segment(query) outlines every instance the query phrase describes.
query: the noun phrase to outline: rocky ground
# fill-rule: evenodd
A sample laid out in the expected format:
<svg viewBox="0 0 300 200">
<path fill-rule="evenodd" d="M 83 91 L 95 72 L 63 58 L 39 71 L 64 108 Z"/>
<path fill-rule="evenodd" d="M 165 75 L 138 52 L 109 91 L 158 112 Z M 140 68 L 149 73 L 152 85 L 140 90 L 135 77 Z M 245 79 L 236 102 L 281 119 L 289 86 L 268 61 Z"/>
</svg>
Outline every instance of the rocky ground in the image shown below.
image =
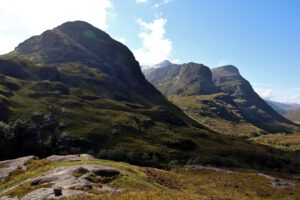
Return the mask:
<svg viewBox="0 0 300 200">
<path fill-rule="evenodd" d="M 85 154 L 71 155 L 62 156 L 54 155 L 44 159 L 39 159 L 35 156 L 31 156 L 10 160 L 0 162 L 0 200 L 18 200 L 61 199 L 170 199 L 282 199 L 300 199 L 300 176 L 295 174 L 270 173 L 235 169 L 226 169 L 207 166 L 191 165 L 170 170 L 163 170 L 152 168 L 139 167 L 123 163 L 96 159 L 92 156 Z"/>
</svg>

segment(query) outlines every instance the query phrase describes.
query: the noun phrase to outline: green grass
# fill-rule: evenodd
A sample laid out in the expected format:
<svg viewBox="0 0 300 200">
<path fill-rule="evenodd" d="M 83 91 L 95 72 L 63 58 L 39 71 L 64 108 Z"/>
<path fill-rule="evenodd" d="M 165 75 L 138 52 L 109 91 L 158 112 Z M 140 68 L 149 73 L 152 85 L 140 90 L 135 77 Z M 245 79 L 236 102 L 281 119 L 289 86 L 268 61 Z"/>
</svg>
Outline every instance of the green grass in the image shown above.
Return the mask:
<svg viewBox="0 0 300 200">
<path fill-rule="evenodd" d="M 261 132 L 262 130 L 249 123 L 243 120 L 243 119 L 239 112 L 233 110 L 229 104 L 219 101 L 218 98 L 221 98 L 225 94 L 219 93 L 218 94 L 206 95 L 181 96 L 176 96 L 170 97 L 170 101 L 177 105 L 188 115 L 200 123 L 206 126 L 219 133 L 226 135 L 237 137 L 251 137 L 251 134 Z M 207 105 L 202 102 L 207 101 L 216 106 L 219 106 L 238 118 L 242 120 L 239 122 L 235 122 L 229 119 L 223 118 L 218 115 L 212 111 L 211 105 Z"/>
<path fill-rule="evenodd" d="M 102 199 L 152 199 L 158 200 L 177 199 L 188 199 L 192 200 L 201 199 L 251 199 L 258 200 L 262 199 L 275 200 L 277 199 L 290 200 L 300 199 L 300 180 L 293 175 L 274 173 L 270 175 L 288 182 L 292 186 L 289 188 L 277 189 L 272 187 L 272 180 L 260 175 L 259 172 L 235 169 L 231 169 L 233 172 L 216 171 L 208 169 L 204 169 L 186 170 L 181 168 L 177 168 L 169 171 L 152 168 L 145 168 L 136 166 L 121 162 L 116 162 L 105 160 L 86 160 L 67 162 L 50 162 L 46 163 L 44 159 L 30 163 L 32 169 L 21 174 L 13 174 L 8 181 L 0 184 L 0 192 L 16 184 L 41 175 L 55 168 L 63 166 L 81 166 L 84 164 L 98 164 L 102 166 L 111 167 L 120 170 L 122 175 L 107 184 L 107 185 L 117 189 L 123 189 L 123 191 L 118 193 L 101 192 L 94 190 L 87 192 L 96 195 L 88 199 L 98 199 L 100 194 Z M 23 196 L 29 192 L 39 188 L 35 186 L 31 186 L 28 182 L 24 183 L 9 192 L 5 195 L 16 196 Z M 42 187 L 52 187 L 49 184 Z M 82 198 L 70 198 L 73 199 L 84 199 Z"/>
<path fill-rule="evenodd" d="M 300 149 L 300 134 L 296 134 L 290 135 L 282 134 L 278 133 L 280 134 L 271 134 L 253 138 L 251 140 L 259 143 L 274 147 L 275 148 L 291 151 L 299 151 Z"/>
</svg>

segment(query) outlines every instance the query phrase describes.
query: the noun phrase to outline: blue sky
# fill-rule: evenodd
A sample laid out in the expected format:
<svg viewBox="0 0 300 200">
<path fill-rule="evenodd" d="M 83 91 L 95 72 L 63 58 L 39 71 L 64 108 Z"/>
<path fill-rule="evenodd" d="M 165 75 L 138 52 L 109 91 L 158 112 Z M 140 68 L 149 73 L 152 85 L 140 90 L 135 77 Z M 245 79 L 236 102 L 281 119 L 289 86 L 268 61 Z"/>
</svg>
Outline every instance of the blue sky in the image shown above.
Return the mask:
<svg viewBox="0 0 300 200">
<path fill-rule="evenodd" d="M 193 61 L 213 67 L 221 65 L 230 64 L 237 66 L 244 77 L 249 80 L 260 95 L 266 98 L 284 102 L 300 102 L 300 1 L 296 0 L 89 0 L 85 1 L 75 0 L 55 0 L 38 4 L 39 0 L 27 0 L 25 5 L 19 5 L 22 0 L 1 0 L 0 15 L 0 53 L 5 53 L 10 50 L 20 42 L 33 34 L 40 34 L 43 30 L 55 27 L 64 21 L 73 20 L 85 20 L 106 31 L 113 37 L 126 44 L 134 53 L 139 62 L 144 65 L 151 65 L 166 59 L 174 62 L 181 63 Z M 35 10 L 41 10 L 38 14 Z M 33 8 L 32 12 L 27 11 Z"/>
</svg>

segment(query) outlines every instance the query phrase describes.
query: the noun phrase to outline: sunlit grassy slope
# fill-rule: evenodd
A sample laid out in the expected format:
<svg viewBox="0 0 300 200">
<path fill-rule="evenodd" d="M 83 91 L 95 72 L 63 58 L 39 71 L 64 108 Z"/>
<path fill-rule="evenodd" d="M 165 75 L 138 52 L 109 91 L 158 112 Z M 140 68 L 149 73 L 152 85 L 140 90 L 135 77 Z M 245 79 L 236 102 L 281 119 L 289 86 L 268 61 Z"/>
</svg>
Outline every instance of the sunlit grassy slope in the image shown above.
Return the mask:
<svg viewBox="0 0 300 200">
<path fill-rule="evenodd" d="M 1 194 L 2 196 L 21 197 L 32 191 L 39 189 L 30 184 L 30 179 L 46 173 L 49 171 L 58 167 L 85 166 L 90 164 L 114 168 L 121 171 L 122 175 L 106 185 L 121 190 L 115 193 L 91 190 L 84 190 L 94 196 L 75 198 L 70 199 L 138 199 L 151 199 L 155 200 L 184 199 L 194 200 L 205 199 L 215 200 L 228 199 L 236 200 L 240 199 L 247 200 L 253 199 L 257 200 L 262 199 L 274 200 L 277 199 L 296 200 L 300 198 L 300 180 L 298 176 L 276 173 L 270 174 L 261 172 L 240 170 L 238 169 L 230 170 L 217 168 L 201 167 L 197 169 L 189 168 L 178 168 L 167 171 L 153 168 L 147 168 L 130 165 L 125 163 L 102 160 L 75 161 L 69 162 L 51 162 L 44 160 L 36 160 L 27 164 L 28 170 L 22 173 L 14 173 L 4 182 L 0 183 L 0 191 L 6 190 L 6 192 Z M 282 181 L 288 185 L 282 188 L 273 187 L 276 182 Z M 41 188 L 47 188 L 52 186 L 45 184 L 38 187 Z M 16 187 L 12 186 L 22 182 L 24 183 Z"/>
</svg>

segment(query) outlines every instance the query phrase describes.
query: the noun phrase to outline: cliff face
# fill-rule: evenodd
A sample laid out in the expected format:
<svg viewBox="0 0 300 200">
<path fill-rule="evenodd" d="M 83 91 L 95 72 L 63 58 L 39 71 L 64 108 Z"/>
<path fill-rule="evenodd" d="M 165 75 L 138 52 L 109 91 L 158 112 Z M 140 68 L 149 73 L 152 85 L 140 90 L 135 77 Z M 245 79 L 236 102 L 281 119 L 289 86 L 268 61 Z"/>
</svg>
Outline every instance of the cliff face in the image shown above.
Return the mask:
<svg viewBox="0 0 300 200">
<path fill-rule="evenodd" d="M 288 126 L 291 125 L 296 125 L 285 118 L 272 109 L 258 94 L 256 94 L 251 85 L 248 81 L 241 76 L 237 68 L 233 66 L 224 66 L 218 68 L 212 69 L 214 83 L 222 90 L 233 98 L 234 101 L 241 111 L 247 120 L 258 127 L 270 132 L 287 132 L 291 131 Z"/>
<path fill-rule="evenodd" d="M 213 84 L 212 79 L 212 75 L 210 69 L 202 64 L 190 63 L 180 65 L 172 64 L 173 63 L 166 64 L 162 67 L 160 67 L 151 72 L 145 74 L 148 80 L 159 89 L 162 93 L 168 97 L 170 96 L 177 95 L 184 96 L 206 94 L 211 94 L 215 93 L 219 91 L 217 87 Z"/>
</svg>

